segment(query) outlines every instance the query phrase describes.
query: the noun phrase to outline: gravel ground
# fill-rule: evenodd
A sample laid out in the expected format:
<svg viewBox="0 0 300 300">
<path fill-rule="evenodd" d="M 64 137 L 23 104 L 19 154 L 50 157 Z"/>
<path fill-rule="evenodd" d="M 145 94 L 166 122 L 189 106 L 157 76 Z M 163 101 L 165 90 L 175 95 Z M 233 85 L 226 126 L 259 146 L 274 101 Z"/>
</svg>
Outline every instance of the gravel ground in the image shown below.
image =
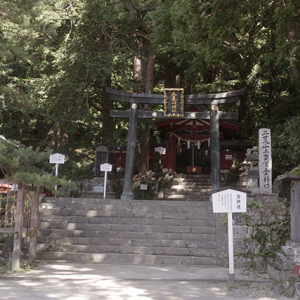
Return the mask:
<svg viewBox="0 0 300 300">
<path fill-rule="evenodd" d="M 122 265 L 86 264 L 59 262 L 46 263 L 42 262 L 34 269 L 21 273 L 0 274 L 0 298 L 9 300 L 18 299 L 38 300 L 49 299 L 80 300 L 91 300 L 95 299 L 112 300 L 191 300 L 200 299 L 204 300 L 225 299 L 234 299 L 285 300 L 291 299 L 278 294 L 278 285 L 271 280 L 268 275 L 260 271 L 248 270 L 241 268 L 235 270 L 235 283 L 233 287 L 228 286 L 228 268 L 193 266 L 156 266 Z"/>
</svg>

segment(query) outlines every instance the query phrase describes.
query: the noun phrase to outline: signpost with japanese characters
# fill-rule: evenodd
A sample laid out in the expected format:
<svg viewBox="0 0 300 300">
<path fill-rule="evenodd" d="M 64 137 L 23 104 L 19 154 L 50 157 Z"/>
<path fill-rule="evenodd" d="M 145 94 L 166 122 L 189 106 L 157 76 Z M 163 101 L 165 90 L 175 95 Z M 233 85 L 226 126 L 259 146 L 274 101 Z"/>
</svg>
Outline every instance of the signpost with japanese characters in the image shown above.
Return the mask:
<svg viewBox="0 0 300 300">
<path fill-rule="evenodd" d="M 58 174 L 58 165 L 60 164 L 64 164 L 65 162 L 65 155 L 59 153 L 55 153 L 51 155 L 50 156 L 49 160 L 50 164 L 55 164 L 55 175 L 57 178 Z M 55 190 L 57 190 L 57 185 L 55 185 Z"/>
<path fill-rule="evenodd" d="M 106 199 L 106 194 L 107 178 L 107 172 L 111 172 L 112 170 L 112 165 L 107 163 L 105 163 L 100 165 L 100 171 L 104 172 L 105 176 L 104 174 L 104 186 L 103 199 Z"/>
<path fill-rule="evenodd" d="M 259 173 L 260 193 L 263 194 L 271 194 L 272 192 L 272 163 L 271 140 L 271 133 L 270 129 L 264 128 L 263 128 L 259 130 Z"/>
<path fill-rule="evenodd" d="M 232 284 L 234 283 L 234 261 L 233 238 L 233 230 L 232 217 L 232 213 L 239 213 L 246 212 L 247 208 L 246 193 L 242 191 L 233 189 L 225 189 L 227 190 L 220 191 L 212 194 L 212 198 L 213 210 L 214 213 L 228 213 L 228 245 L 229 267 L 229 283 Z"/>
</svg>

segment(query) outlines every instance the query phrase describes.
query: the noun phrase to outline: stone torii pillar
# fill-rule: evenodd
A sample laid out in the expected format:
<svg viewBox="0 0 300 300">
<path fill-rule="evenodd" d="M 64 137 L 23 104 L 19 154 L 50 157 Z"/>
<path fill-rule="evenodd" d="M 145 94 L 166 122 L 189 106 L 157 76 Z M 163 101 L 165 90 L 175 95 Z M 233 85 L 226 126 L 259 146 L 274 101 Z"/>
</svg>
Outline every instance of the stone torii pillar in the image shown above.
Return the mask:
<svg viewBox="0 0 300 300">
<path fill-rule="evenodd" d="M 212 191 L 218 191 L 220 188 L 220 159 L 219 138 L 219 122 L 218 107 L 216 104 L 212 104 L 210 108 L 210 136 L 211 140 L 210 144 L 211 158 L 211 167 L 212 187 Z"/>
</svg>

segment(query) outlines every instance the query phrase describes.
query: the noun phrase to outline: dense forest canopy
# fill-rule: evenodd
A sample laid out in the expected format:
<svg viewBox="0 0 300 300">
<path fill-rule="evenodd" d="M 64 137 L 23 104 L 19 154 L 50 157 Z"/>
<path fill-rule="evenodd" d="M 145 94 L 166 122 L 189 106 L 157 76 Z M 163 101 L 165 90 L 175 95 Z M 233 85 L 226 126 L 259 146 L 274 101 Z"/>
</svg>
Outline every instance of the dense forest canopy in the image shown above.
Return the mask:
<svg viewBox="0 0 300 300">
<path fill-rule="evenodd" d="M 241 138 L 256 139 L 258 128 L 267 127 L 272 129 L 274 169 L 278 173 L 285 172 L 300 163 L 299 133 L 300 91 L 299 73 L 300 69 L 300 2 L 295 0 L 275 1 L 270 0 L 260 1 L 216 0 L 212 1 L 192 0 L 35 0 L 3 0 L 0 4 L 0 134 L 9 139 L 19 140 L 25 145 L 46 150 L 50 149 L 66 154 L 68 158 L 64 172 L 71 178 L 85 177 L 92 172 L 96 147 L 104 143 L 110 150 L 116 145 L 126 145 L 128 120 L 109 118 L 109 112 L 113 105 L 104 91 L 106 86 L 130 92 L 162 93 L 164 87 L 183 87 L 187 93 L 209 93 L 229 91 L 242 88 L 246 89 L 246 95 L 238 103 L 239 121 L 242 125 Z M 144 147 L 148 147 L 151 122 L 140 122 L 139 130 L 138 151 L 144 153 Z M 147 157 L 137 155 L 142 171 L 147 169 Z M 113 104 L 121 108 L 122 104 Z M 152 109 L 148 106 L 142 109 Z"/>
</svg>

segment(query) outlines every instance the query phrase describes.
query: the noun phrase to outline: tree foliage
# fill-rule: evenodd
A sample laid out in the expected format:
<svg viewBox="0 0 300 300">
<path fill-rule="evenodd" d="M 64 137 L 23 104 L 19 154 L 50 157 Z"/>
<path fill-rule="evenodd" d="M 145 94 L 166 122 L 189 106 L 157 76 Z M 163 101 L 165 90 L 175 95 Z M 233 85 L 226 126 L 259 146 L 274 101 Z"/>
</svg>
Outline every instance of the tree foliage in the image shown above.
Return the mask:
<svg viewBox="0 0 300 300">
<path fill-rule="evenodd" d="M 0 137 L 0 167 L 1 173 L 6 179 L 17 183 L 22 182 L 28 184 L 33 184 L 36 186 L 46 187 L 54 191 L 54 186 L 56 185 L 72 186 L 72 184 L 65 179 L 56 177 L 51 171 L 47 162 L 52 151 L 42 151 L 38 148 L 34 150 L 32 146 L 27 147 L 13 140 L 7 140 Z"/>
<path fill-rule="evenodd" d="M 300 166 L 300 146 L 299 148 L 300 140 L 300 133 L 299 129 L 300 119 L 300 114 L 288 119 L 283 123 L 275 127 L 273 134 L 273 147 L 272 145 L 273 154 L 276 158 L 274 161 L 274 167 L 277 173 L 278 174 L 282 174 L 295 168 L 295 166 Z"/>
<path fill-rule="evenodd" d="M 0 2 L 0 133 L 8 138 L 22 141 L 24 145 L 44 150 L 53 149 L 70 156 L 64 172 L 71 177 L 85 177 L 92 173 L 96 147 L 103 143 L 112 150 L 114 146 L 126 146 L 127 120 L 109 118 L 109 112 L 112 107 L 126 109 L 126 104 L 111 103 L 105 92 L 106 85 L 126 91 L 146 92 L 150 80 L 153 92 L 162 92 L 163 87 L 184 87 L 187 93 L 210 93 L 245 88 L 247 93 L 239 102 L 239 120 L 242 125 L 241 137 L 256 139 L 259 127 L 271 127 L 275 140 L 280 134 L 275 128 L 279 122 L 289 127 L 286 121 L 297 114 L 299 94 L 300 29 L 299 25 L 300 3 L 295 0 L 284 1 L 190 0 L 114 0 L 110 1 L 100 0 L 25 0 L 5 1 Z M 138 81 L 136 76 L 134 58 L 139 59 L 142 67 Z M 152 58 L 153 66 L 153 79 L 148 67 Z M 296 162 L 286 155 L 287 166 Z M 274 150 L 274 160 L 281 159 L 278 152 Z"/>
</svg>

